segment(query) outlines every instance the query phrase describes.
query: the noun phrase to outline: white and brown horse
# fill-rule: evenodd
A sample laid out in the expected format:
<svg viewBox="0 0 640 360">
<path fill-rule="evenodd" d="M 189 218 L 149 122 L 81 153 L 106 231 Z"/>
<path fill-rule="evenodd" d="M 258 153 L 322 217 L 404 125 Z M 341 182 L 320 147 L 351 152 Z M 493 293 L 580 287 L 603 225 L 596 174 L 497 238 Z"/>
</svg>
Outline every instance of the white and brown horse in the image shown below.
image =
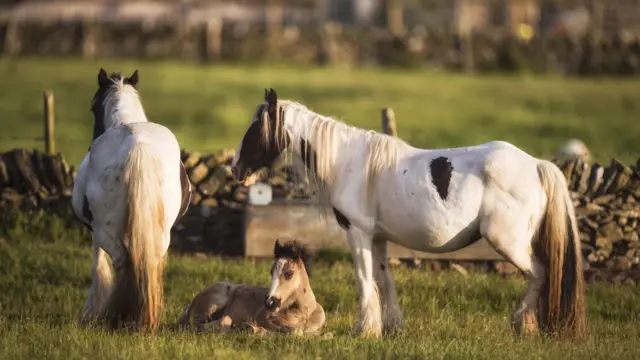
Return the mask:
<svg viewBox="0 0 640 360">
<path fill-rule="evenodd" d="M 180 316 L 177 322 L 183 328 L 190 328 L 200 331 L 208 330 L 226 332 L 249 327 L 256 332 L 277 332 L 284 333 L 299 332 L 303 334 L 316 334 L 325 324 L 325 315 L 323 307 L 317 302 L 310 284 L 309 256 L 305 248 L 295 241 L 281 245 L 277 239 L 274 248 L 274 261 L 270 271 L 272 280 L 270 288 L 266 288 L 228 282 L 217 282 L 198 293 Z"/>
<path fill-rule="evenodd" d="M 92 283 L 82 313 L 82 322 L 104 321 L 111 328 L 119 328 L 132 322 L 136 329 L 155 331 L 160 319 L 163 301 L 162 275 L 165 258 L 169 246 L 171 226 L 185 213 L 189 203 L 191 187 L 180 158 L 179 144 L 173 133 L 165 127 L 148 121 L 137 91 L 138 75 L 137 69 L 130 78 L 116 73 L 109 75 L 101 68 L 97 79 L 99 87 L 95 95 L 92 110 L 94 117 L 94 130 L 92 143 L 78 170 L 73 190 L 72 201 L 74 213 L 91 231 L 94 254 L 92 269 Z M 116 277 L 113 284 L 111 269 L 106 254 L 111 257 Z"/>
<path fill-rule="evenodd" d="M 496 141 L 474 146 L 444 149 L 418 149 L 397 138 L 357 128 L 316 113 L 298 103 L 278 99 L 275 90 L 265 91 L 265 102 L 260 104 L 234 158 L 232 172 L 239 181 L 264 166 L 270 166 L 283 152 L 306 164 L 296 172 L 309 175 L 322 203 L 333 209 L 337 222 L 346 230 L 353 259 L 359 296 L 360 314 L 356 329 L 359 334 L 381 336 L 383 332 L 404 325 L 394 285 L 387 263 L 387 240 L 415 250 L 437 253 L 459 250 L 483 238 L 527 276 L 529 286 L 511 318 L 515 332 L 541 330 L 550 334 L 580 337 L 586 331 L 586 322 L 582 258 L 574 210 L 563 174 L 552 162 L 535 158 L 508 142 Z"/>
</svg>

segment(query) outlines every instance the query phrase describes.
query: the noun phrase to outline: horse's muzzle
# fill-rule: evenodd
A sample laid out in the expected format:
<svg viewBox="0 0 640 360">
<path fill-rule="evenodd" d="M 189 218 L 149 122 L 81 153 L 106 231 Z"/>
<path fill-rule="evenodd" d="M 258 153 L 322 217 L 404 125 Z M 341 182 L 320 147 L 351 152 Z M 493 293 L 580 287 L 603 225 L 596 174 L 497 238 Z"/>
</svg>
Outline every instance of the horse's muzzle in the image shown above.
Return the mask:
<svg viewBox="0 0 640 360">
<path fill-rule="evenodd" d="M 231 172 L 234 179 L 239 182 L 243 182 L 246 178 L 248 173 L 244 168 L 243 166 L 239 166 L 237 165 L 232 167 Z"/>
<path fill-rule="evenodd" d="M 272 296 L 271 297 L 267 297 L 265 301 L 265 306 L 267 310 L 272 311 L 273 311 L 279 307 L 281 303 L 280 299 L 279 299 Z"/>
</svg>

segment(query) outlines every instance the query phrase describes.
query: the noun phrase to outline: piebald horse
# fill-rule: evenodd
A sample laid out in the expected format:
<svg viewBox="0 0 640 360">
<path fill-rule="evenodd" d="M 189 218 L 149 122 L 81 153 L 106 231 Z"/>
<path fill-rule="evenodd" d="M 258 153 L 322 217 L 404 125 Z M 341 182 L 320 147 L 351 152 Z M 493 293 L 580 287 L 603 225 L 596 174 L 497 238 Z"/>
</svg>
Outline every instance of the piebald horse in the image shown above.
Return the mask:
<svg viewBox="0 0 640 360">
<path fill-rule="evenodd" d="M 265 90 L 265 100 L 257 109 L 232 161 L 232 174 L 240 181 L 284 154 L 293 156 L 294 164 L 305 164 L 293 171 L 308 178 L 322 204 L 332 209 L 338 224 L 346 231 L 354 263 L 360 310 L 356 331 L 358 335 L 380 337 L 385 332 L 404 326 L 394 284 L 387 262 L 387 240 L 423 252 L 444 253 L 459 250 L 483 238 L 527 276 L 528 287 L 511 318 L 511 324 L 516 334 L 539 331 L 561 337 L 581 337 L 586 329 L 585 292 L 580 244 L 574 209 L 563 173 L 551 162 L 539 159 L 504 141 L 494 141 L 474 146 L 444 149 L 420 149 L 392 136 L 357 128 L 319 114 L 296 102 L 278 99 L 275 90 Z"/>
<path fill-rule="evenodd" d="M 162 275 L 170 238 L 170 229 L 186 211 L 189 203 L 191 186 L 181 161 L 179 144 L 173 133 L 165 127 L 148 121 L 137 91 L 138 70 L 130 77 L 123 77 L 115 72 L 109 77 L 103 68 L 98 73 L 98 88 L 93 101 L 94 128 L 92 144 L 78 169 L 73 189 L 72 202 L 74 212 L 91 232 L 93 249 L 92 282 L 82 313 L 81 323 L 104 322 L 111 330 L 127 326 L 133 321 L 134 329 L 155 332 L 161 316 L 163 301 Z M 111 258 L 116 277 L 114 282 L 106 254 Z"/>
</svg>

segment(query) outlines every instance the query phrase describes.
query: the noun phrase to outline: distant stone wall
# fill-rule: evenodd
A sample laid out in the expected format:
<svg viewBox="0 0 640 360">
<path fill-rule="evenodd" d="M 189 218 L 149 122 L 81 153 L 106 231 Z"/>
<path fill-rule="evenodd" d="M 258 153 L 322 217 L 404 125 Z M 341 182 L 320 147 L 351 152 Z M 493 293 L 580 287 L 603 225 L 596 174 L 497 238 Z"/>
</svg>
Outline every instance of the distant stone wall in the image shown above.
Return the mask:
<svg viewBox="0 0 640 360">
<path fill-rule="evenodd" d="M 297 26 L 284 26 L 242 21 L 213 21 L 186 22 L 167 20 L 149 21 L 114 21 L 99 23 L 71 19 L 64 21 L 30 21 L 0 24 L 0 34 L 4 34 L 3 53 L 10 56 L 33 55 L 80 55 L 90 58 L 117 57 L 164 58 L 207 62 L 226 61 L 254 62 L 267 60 L 303 64 L 316 64 L 400 66 L 424 66 L 459 71 L 471 70 L 479 72 L 528 70 L 540 72 L 555 71 L 573 75 L 593 75 L 600 74 L 633 75 L 640 73 L 640 41 L 637 35 L 621 35 L 601 38 L 564 35 L 544 35 L 527 41 L 514 37 L 505 31 L 481 30 L 468 37 L 461 37 L 453 33 L 415 29 L 400 36 L 392 36 L 384 29 L 368 29 L 344 28 L 336 24 Z"/>
<path fill-rule="evenodd" d="M 635 165 L 623 164 L 614 159 L 607 167 L 596 163 L 590 164 L 578 159 L 559 165 L 567 179 L 576 211 L 583 251 L 587 263 L 585 270 L 588 278 L 604 278 L 617 282 L 635 283 L 640 282 L 640 183 L 640 158 Z M 227 150 L 214 154 L 201 154 L 197 152 L 182 152 L 182 159 L 193 186 L 192 204 L 187 214 L 173 229 L 172 248 L 177 251 L 198 252 L 208 252 L 231 255 L 242 254 L 243 209 L 247 201 L 248 189 L 234 180 L 230 172 L 230 165 L 234 150 Z M 68 166 L 61 155 L 47 155 L 35 150 L 16 149 L 0 154 L 0 213 L 3 219 L 19 210 L 25 211 L 44 208 L 53 213 L 69 218 L 73 217 L 70 207 L 70 196 L 76 169 Z M 295 184 L 287 175 L 284 166 L 277 166 L 263 178 L 272 185 L 274 199 L 297 199 L 307 197 L 305 188 Z"/>
</svg>

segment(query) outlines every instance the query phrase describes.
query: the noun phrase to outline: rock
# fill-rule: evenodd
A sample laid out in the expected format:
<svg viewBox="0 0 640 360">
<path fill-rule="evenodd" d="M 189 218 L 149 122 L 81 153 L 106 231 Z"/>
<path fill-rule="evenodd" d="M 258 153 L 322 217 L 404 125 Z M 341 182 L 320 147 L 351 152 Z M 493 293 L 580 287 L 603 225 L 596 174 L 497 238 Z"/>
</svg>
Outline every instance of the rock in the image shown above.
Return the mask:
<svg viewBox="0 0 640 360">
<path fill-rule="evenodd" d="M 200 153 L 196 151 L 193 152 L 185 154 L 187 155 L 186 157 L 182 159 L 184 165 L 187 170 L 191 169 L 197 165 L 200 161 L 200 157 L 201 157 Z"/>
<path fill-rule="evenodd" d="M 592 203 L 596 205 L 601 205 L 608 204 L 615 200 L 616 198 L 616 196 L 612 194 L 610 195 L 604 195 L 596 197 L 593 199 Z"/>
<path fill-rule="evenodd" d="M 624 234 L 623 238 L 625 241 L 632 242 L 637 242 L 640 240 L 640 236 L 637 231 L 632 231 L 625 234 Z"/>
<path fill-rule="evenodd" d="M 614 181 L 617 173 L 617 168 L 614 166 L 610 166 L 606 168 L 605 169 L 603 175 L 603 180 L 598 189 L 595 193 L 596 196 L 600 196 L 608 193 L 607 192 L 607 191 Z"/>
<path fill-rule="evenodd" d="M 621 163 L 618 160 L 614 159 L 612 161 L 612 166 L 616 166 L 617 172 L 616 177 L 614 178 L 610 188 L 608 190 L 614 193 L 626 187 L 632 177 L 634 172 L 632 168 Z"/>
<path fill-rule="evenodd" d="M 600 237 L 599 239 L 602 241 L 606 241 L 610 242 L 617 241 L 623 238 L 624 234 L 618 225 L 614 222 L 610 222 L 605 225 L 598 228 L 597 233 Z M 596 244 L 599 242 L 596 240 Z"/>
<path fill-rule="evenodd" d="M 218 201 L 214 198 L 205 198 L 198 204 L 201 206 L 213 207 L 217 207 L 218 205 Z"/>
<path fill-rule="evenodd" d="M 585 144 L 581 141 L 577 139 L 571 139 L 556 151 L 555 158 L 561 163 L 570 160 L 578 160 L 588 162 L 591 160 L 591 155 L 589 150 Z"/>
<path fill-rule="evenodd" d="M 204 179 L 205 179 L 209 172 L 209 168 L 203 163 L 199 163 L 197 166 L 193 167 L 189 173 L 190 180 L 191 180 L 193 184 L 198 184 Z M 186 164 L 185 167 L 186 169 Z"/>
<path fill-rule="evenodd" d="M 222 167 L 217 167 L 213 172 L 208 178 L 197 186 L 198 191 L 205 196 L 212 196 L 216 194 L 220 188 L 224 186 L 226 182 L 227 175 L 226 170 Z M 204 164 L 200 164 L 199 166 Z"/>
<path fill-rule="evenodd" d="M 602 178 L 604 173 L 604 168 L 598 164 L 592 164 L 590 174 L 587 183 L 587 189 L 586 194 L 591 195 L 595 193 L 602 182 Z"/>
</svg>

